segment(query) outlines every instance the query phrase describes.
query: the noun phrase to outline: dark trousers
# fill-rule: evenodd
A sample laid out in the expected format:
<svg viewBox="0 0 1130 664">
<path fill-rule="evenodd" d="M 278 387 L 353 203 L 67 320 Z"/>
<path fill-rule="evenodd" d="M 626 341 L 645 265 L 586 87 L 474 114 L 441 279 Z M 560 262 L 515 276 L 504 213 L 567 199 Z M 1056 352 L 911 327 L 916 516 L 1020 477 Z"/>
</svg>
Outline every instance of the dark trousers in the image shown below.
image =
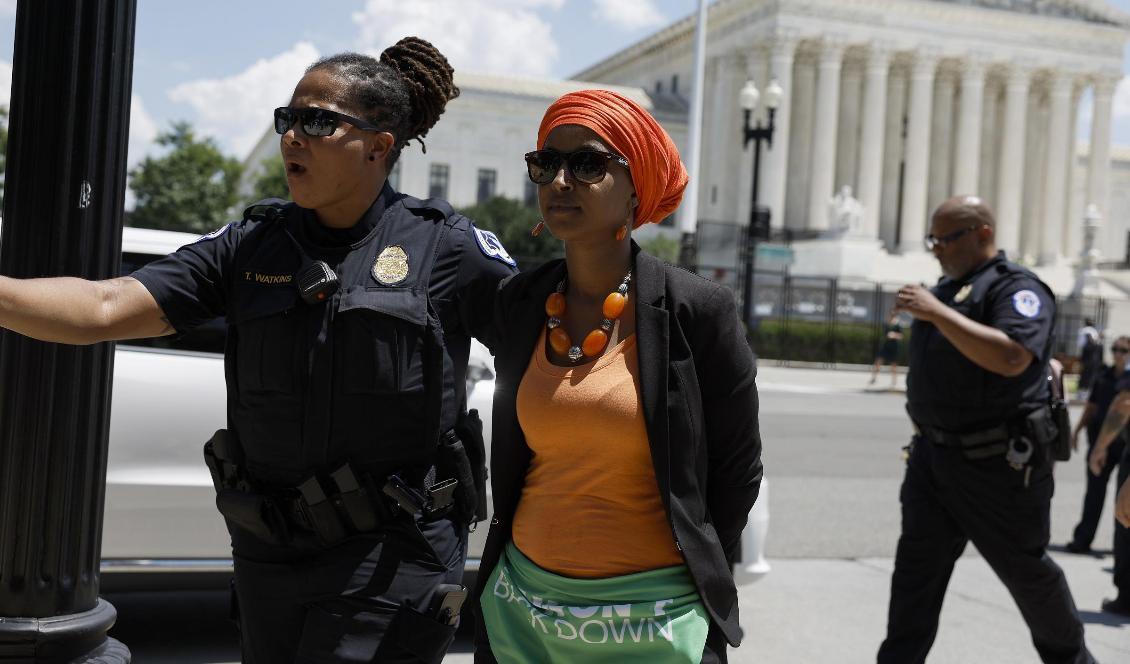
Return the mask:
<svg viewBox="0 0 1130 664">
<path fill-rule="evenodd" d="M 244 664 L 397 662 L 439 663 L 454 638 L 455 628 L 436 620 L 429 611 L 438 585 L 461 583 L 466 547 L 466 530 L 446 520 L 350 538 L 336 547 L 310 555 L 294 556 L 282 549 L 277 556 L 265 555 L 264 550 L 234 552 L 235 585 Z"/>
<path fill-rule="evenodd" d="M 1084 458 L 1084 471 L 1086 475 L 1086 486 L 1082 516 L 1073 533 L 1073 542 L 1078 545 L 1088 547 L 1092 545 L 1106 501 L 1109 480 L 1115 469 L 1120 467 L 1124 443 L 1119 437 L 1109 450 L 1107 460 L 1101 474 L 1097 476 L 1091 473 L 1086 462 L 1097 440 L 1097 430 L 1094 437 L 1089 430 L 1087 454 Z"/>
<path fill-rule="evenodd" d="M 1130 528 L 1127 528 L 1116 522 L 1114 538 L 1114 584 L 1118 590 L 1118 596 L 1125 602 L 1130 603 Z M 1121 487 L 1130 477 L 1130 445 L 1125 445 L 1123 451 L 1117 479 L 1117 487 Z"/>
<path fill-rule="evenodd" d="M 1050 523 L 1049 514 L 1053 483 L 1050 464 L 1032 470 L 1025 486 L 1025 471 L 1012 470 L 1002 455 L 980 460 L 966 460 L 959 449 L 936 446 L 918 437 L 912 443 L 912 449 L 900 495 L 902 507 L 902 533 L 899 540 L 891 586 L 887 637 L 877 654 L 880 664 L 907 664 L 923 662 L 936 636 L 942 603 L 955 562 L 971 540 L 1011 594 L 1029 628 L 1035 648 L 1044 663 L 1090 663 L 1094 661 L 1084 644 L 1083 627 L 1061 569 L 1046 554 Z"/>
</svg>

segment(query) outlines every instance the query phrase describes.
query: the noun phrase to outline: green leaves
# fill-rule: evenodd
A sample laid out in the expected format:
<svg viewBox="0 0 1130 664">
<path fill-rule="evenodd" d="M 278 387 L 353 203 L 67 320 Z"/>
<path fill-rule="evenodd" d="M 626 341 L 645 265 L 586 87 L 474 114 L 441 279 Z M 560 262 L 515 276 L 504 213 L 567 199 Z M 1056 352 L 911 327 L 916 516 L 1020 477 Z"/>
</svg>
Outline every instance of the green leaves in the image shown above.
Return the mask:
<svg viewBox="0 0 1130 664">
<path fill-rule="evenodd" d="M 130 186 L 136 197 L 136 208 L 127 217 L 127 226 L 204 233 L 211 231 L 227 222 L 238 212 L 233 210 L 239 200 L 238 187 L 242 166 L 237 160 L 223 155 L 212 139 L 198 140 L 188 122 L 176 122 L 169 131 L 158 136 L 156 144 L 169 149 L 164 156 L 146 158 L 130 172 Z"/>
</svg>

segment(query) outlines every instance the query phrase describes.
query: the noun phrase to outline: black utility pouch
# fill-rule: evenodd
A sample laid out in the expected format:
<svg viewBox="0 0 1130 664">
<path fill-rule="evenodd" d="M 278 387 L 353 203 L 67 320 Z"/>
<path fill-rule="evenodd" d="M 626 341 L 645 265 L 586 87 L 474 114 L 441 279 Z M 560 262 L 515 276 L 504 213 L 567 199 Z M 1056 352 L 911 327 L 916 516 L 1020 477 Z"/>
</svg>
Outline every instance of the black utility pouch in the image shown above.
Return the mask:
<svg viewBox="0 0 1130 664">
<path fill-rule="evenodd" d="M 476 497 L 473 516 L 473 522 L 483 521 L 487 516 L 487 483 L 488 475 L 486 463 L 486 445 L 483 433 L 483 424 L 477 409 L 471 409 L 457 421 L 455 430 L 464 447 L 470 465 Z"/>
<path fill-rule="evenodd" d="M 284 518 L 272 501 L 261 495 L 225 488 L 218 491 L 216 500 L 217 508 L 229 523 L 253 535 L 264 542 L 272 544 L 286 544 L 289 540 L 289 529 Z"/>
<path fill-rule="evenodd" d="M 1070 429 L 1070 421 L 1067 404 L 1061 399 L 1055 399 L 1050 405 L 1051 417 L 1057 431 L 1051 446 L 1053 458 L 1058 461 L 1069 461 L 1072 451 L 1072 439 Z"/>
</svg>

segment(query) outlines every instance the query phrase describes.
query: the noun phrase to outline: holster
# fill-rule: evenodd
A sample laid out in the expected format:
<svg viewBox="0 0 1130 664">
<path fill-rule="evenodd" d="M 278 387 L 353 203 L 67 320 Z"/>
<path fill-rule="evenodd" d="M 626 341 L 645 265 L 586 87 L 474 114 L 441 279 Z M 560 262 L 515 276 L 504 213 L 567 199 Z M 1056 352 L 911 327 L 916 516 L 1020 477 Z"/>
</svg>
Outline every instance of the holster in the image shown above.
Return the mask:
<svg viewBox="0 0 1130 664">
<path fill-rule="evenodd" d="M 472 520 L 472 524 L 486 519 L 488 514 L 487 491 L 488 471 L 486 461 L 486 443 L 483 433 L 483 424 L 477 409 L 471 409 L 465 414 L 460 416 L 456 424 L 455 431 L 462 443 L 470 466 L 472 483 L 468 485 L 474 488 Z"/>
<path fill-rule="evenodd" d="M 454 488 L 454 504 L 450 513 L 452 519 L 462 524 L 468 525 L 475 519 L 476 509 L 479 502 L 477 488 L 474 481 L 472 466 L 464 444 L 459 435 L 453 429 L 442 436 L 437 452 L 436 465 L 437 477 L 454 479 L 457 483 Z"/>
</svg>

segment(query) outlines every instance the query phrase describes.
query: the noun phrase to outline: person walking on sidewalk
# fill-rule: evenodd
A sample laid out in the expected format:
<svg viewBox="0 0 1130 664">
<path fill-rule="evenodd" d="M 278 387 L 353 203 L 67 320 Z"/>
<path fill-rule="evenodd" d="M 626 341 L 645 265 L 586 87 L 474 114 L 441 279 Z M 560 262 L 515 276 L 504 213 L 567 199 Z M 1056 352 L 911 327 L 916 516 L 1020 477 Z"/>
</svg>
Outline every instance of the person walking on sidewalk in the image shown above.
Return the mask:
<svg viewBox="0 0 1130 664">
<path fill-rule="evenodd" d="M 876 381 L 879 370 L 884 363 L 890 365 L 891 373 L 891 388 L 897 387 L 898 364 L 898 353 L 901 342 L 904 336 L 902 323 L 898 314 L 893 311 L 889 321 L 884 328 L 884 339 L 873 365 L 869 385 L 873 385 Z"/>
<path fill-rule="evenodd" d="M 1109 466 L 1108 462 L 1116 445 L 1121 443 L 1123 447 L 1119 467 L 1117 484 L 1121 489 L 1116 501 L 1116 519 L 1124 506 L 1127 480 L 1130 476 L 1130 442 L 1127 442 L 1128 433 L 1126 425 L 1130 418 L 1130 374 L 1124 373 L 1116 386 L 1116 395 L 1109 408 L 1089 458 L 1089 468 L 1094 477 L 1100 477 Z M 1118 593 L 1114 599 L 1104 600 L 1101 606 L 1104 611 L 1130 617 L 1130 529 L 1123 519 L 1118 518 L 1114 535 L 1114 568 L 1113 581 Z"/>
<path fill-rule="evenodd" d="M 1082 429 L 1086 430 L 1088 442 L 1088 460 L 1097 440 L 1101 426 L 1105 419 L 1112 401 L 1117 393 L 1117 384 L 1126 372 L 1130 357 L 1130 337 L 1122 336 L 1114 340 L 1111 349 L 1114 361 L 1113 365 L 1104 367 L 1092 385 L 1087 404 L 1073 431 L 1073 449 L 1078 449 L 1078 439 Z M 1091 473 L 1089 466 L 1085 469 L 1086 487 L 1082 516 L 1074 530 L 1072 539 L 1064 548 L 1073 553 L 1089 553 L 1102 513 L 1110 477 L 1120 464 L 1124 442 L 1120 436 L 1112 445 L 1099 475 Z"/>
<path fill-rule="evenodd" d="M 995 246 L 995 220 L 991 211 L 977 196 L 949 198 L 934 212 L 925 245 L 940 263 L 944 276 L 933 289 L 909 284 L 898 291 L 896 309 L 914 316 L 910 346 L 907 409 L 916 429 L 901 490 L 902 526 L 891 583 L 887 636 L 877 655 L 879 664 L 911 664 L 924 662 L 936 636 L 943 599 L 956 560 L 971 540 L 1013 596 L 1028 626 L 1039 658 L 1047 664 L 1088 664 L 1095 661 L 1084 644 L 1084 629 L 1062 571 L 1047 554 L 1053 481 L 1050 445 L 1057 436 L 1048 377 L 1055 303 L 1051 290 L 1029 271 L 1008 260 Z"/>
</svg>

